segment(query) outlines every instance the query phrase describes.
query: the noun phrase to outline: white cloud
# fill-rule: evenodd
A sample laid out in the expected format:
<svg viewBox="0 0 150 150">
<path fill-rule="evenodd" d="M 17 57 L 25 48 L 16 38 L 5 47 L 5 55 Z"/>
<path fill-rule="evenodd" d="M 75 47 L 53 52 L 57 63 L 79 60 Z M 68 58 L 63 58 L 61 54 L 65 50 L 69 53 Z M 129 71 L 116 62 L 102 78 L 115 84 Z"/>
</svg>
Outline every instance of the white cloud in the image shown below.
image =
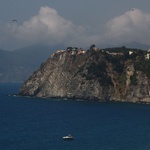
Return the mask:
<svg viewBox="0 0 150 150">
<path fill-rule="evenodd" d="M 28 20 L 20 24 L 16 22 L 13 22 L 5 24 L 0 24 L 0 48 L 14 49 L 20 47 L 37 44 L 48 44 L 52 46 L 60 44 L 63 44 L 67 46 L 78 46 L 82 47 L 82 46 L 86 47 L 93 43 L 96 44 L 119 44 L 127 42 L 135 41 L 143 43 L 148 44 L 150 43 L 150 14 L 147 14 L 138 9 L 135 8 L 129 11 L 125 12 L 125 13 L 110 20 L 106 25 L 104 32 L 100 34 L 101 29 L 90 27 L 87 28 L 82 26 L 78 26 L 74 24 L 70 21 L 60 16 L 56 10 L 46 6 L 40 8 L 39 13 L 35 16 L 32 17 Z"/>
<path fill-rule="evenodd" d="M 68 20 L 65 19 L 58 15 L 57 11 L 54 9 L 47 7 L 41 7 L 41 8 L 38 15 L 33 17 L 28 21 L 24 22 L 23 25 L 18 28 L 18 34 L 17 36 L 24 41 L 28 40 L 27 41 L 27 42 L 31 41 L 36 43 L 39 42 L 45 42 L 50 44 L 53 45 L 65 42 L 70 39 L 70 37 L 72 38 L 77 35 L 81 33 L 79 32 L 82 32 L 82 27 L 76 27 L 73 23 Z"/>
<path fill-rule="evenodd" d="M 114 44 L 120 43 L 127 42 L 135 41 L 143 43 L 148 44 L 150 43 L 150 14 L 143 13 L 141 10 L 135 8 L 128 11 L 126 12 L 122 15 L 114 18 L 107 23 L 107 27 L 105 35 L 105 40 L 110 42 Z"/>
<path fill-rule="evenodd" d="M 77 44 L 77 45 L 81 44 L 81 39 L 84 35 L 84 29 L 82 26 L 78 26 L 74 25 L 71 21 L 65 19 L 58 14 L 56 10 L 46 6 L 45 7 L 41 7 L 41 8 L 38 14 L 30 19 L 31 20 L 26 21 L 21 25 L 17 25 L 17 23 L 13 22 L 4 26 L 5 25 L 0 25 L 4 27 L 1 27 L 2 31 L 0 37 L 0 44 L 2 45 L 7 42 L 11 45 L 21 46 L 21 47 L 29 45 L 37 44 L 37 43 L 53 45 L 62 44 Z"/>
</svg>

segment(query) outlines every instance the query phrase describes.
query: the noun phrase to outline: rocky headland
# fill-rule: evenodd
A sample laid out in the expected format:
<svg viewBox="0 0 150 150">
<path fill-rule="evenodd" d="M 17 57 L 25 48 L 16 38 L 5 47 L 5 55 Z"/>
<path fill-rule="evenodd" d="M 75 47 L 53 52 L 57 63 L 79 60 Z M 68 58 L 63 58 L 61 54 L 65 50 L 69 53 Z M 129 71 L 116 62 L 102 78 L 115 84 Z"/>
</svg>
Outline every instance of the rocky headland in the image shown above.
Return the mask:
<svg viewBox="0 0 150 150">
<path fill-rule="evenodd" d="M 65 50 L 59 50 L 52 54 L 45 63 L 41 64 L 40 68 L 33 73 L 25 82 L 18 93 L 23 96 L 29 96 L 45 98 L 52 98 L 50 97 L 60 98 L 81 99 L 101 101 L 114 101 L 137 102 L 150 102 L 150 55 L 149 51 L 145 51 L 136 49 L 131 49 L 124 47 L 102 49 L 96 48 L 95 45 L 92 45 L 89 50 L 84 50 L 80 48 L 69 47 Z"/>
</svg>

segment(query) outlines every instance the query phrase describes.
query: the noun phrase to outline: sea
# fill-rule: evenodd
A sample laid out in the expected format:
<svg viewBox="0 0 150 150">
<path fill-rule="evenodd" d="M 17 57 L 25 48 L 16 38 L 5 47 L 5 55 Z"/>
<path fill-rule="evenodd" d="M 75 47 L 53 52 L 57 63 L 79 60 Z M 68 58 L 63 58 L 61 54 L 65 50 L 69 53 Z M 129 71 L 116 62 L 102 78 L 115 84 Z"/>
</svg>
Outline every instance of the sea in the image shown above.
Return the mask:
<svg viewBox="0 0 150 150">
<path fill-rule="evenodd" d="M 146 104 L 127 103 L 111 102 L 77 101 L 73 100 L 59 99 L 51 99 L 33 98 L 17 96 L 13 95 L 18 93 L 20 86 L 21 88 L 22 83 L 0 83 L 0 150 L 150 150 L 150 105 Z M 64 140 L 63 136 L 70 134 L 74 137 L 74 140 Z"/>
</svg>

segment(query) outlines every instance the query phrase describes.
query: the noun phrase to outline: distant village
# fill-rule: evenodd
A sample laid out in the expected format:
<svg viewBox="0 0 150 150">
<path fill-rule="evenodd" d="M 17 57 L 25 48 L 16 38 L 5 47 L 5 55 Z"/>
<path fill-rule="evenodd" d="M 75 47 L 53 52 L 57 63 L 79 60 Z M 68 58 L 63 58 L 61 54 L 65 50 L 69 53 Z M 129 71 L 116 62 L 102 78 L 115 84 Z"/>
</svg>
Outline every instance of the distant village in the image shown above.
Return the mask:
<svg viewBox="0 0 150 150">
<path fill-rule="evenodd" d="M 56 54 L 64 53 L 64 52 L 68 51 L 72 54 L 70 55 L 76 55 L 83 54 L 87 52 L 88 51 L 81 48 L 73 47 L 68 47 L 64 50 L 58 50 L 50 56 L 52 57 Z M 119 55 L 123 55 L 125 54 L 121 51 L 117 51 L 116 53 L 115 49 L 114 51 L 110 48 L 106 49 L 102 49 L 98 48 L 93 44 L 91 45 L 89 50 L 97 51 L 97 52 L 99 51 L 104 52 L 110 55 L 115 56 Z M 150 49 L 146 50 L 142 50 L 144 51 L 144 54 L 145 60 L 150 60 Z M 130 49 L 132 50 L 127 51 L 129 55 L 131 55 L 136 53 L 138 52 L 134 49 Z M 111 49 L 111 51 L 108 50 Z M 114 49 L 116 48 L 112 48 Z"/>
</svg>

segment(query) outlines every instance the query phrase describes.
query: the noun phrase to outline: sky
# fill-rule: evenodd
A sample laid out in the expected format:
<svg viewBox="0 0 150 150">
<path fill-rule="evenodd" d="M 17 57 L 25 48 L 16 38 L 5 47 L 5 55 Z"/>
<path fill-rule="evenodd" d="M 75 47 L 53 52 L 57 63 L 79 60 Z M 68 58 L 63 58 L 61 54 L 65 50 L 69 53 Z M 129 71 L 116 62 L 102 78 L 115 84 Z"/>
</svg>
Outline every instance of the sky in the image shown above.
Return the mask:
<svg viewBox="0 0 150 150">
<path fill-rule="evenodd" d="M 0 49 L 9 50 L 19 49 L 20 48 L 39 44 L 52 46 L 63 45 L 67 46 L 84 47 L 88 47 L 92 44 L 99 45 L 119 45 L 123 43 L 126 43 L 135 41 L 144 44 L 150 45 L 150 0 L 127 0 L 123 1 L 119 0 L 0 0 Z"/>
</svg>

